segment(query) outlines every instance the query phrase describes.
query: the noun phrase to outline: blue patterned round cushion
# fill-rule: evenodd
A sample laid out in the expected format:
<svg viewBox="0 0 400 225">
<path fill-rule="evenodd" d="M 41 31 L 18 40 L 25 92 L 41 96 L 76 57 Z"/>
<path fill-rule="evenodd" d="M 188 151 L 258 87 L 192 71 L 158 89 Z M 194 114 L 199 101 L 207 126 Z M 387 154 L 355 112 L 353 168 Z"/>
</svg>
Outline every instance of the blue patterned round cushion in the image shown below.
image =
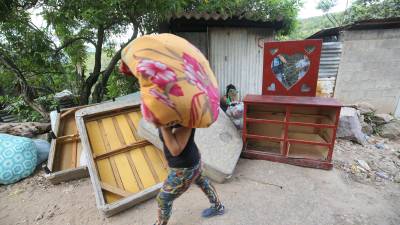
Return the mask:
<svg viewBox="0 0 400 225">
<path fill-rule="evenodd" d="M 14 136 L 5 134 L 0 134 L 0 184 L 9 184 L 14 183 L 32 174 L 36 166 L 37 158 L 37 151 L 36 147 L 34 143 L 31 139 L 27 138 Z"/>
</svg>

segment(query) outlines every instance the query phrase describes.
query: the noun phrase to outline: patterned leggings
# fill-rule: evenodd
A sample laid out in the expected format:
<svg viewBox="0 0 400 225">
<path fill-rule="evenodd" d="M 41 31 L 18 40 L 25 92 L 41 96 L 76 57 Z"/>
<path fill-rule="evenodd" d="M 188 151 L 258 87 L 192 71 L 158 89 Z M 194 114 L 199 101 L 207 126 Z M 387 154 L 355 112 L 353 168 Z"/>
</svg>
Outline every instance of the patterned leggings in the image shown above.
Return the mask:
<svg viewBox="0 0 400 225">
<path fill-rule="evenodd" d="M 157 197 L 158 206 L 159 206 L 158 212 L 158 216 L 157 225 L 166 225 L 171 215 L 172 205 L 173 201 L 186 191 L 194 181 L 198 187 L 199 186 L 204 193 L 205 193 L 213 207 L 219 208 L 221 205 L 221 203 L 214 188 L 208 178 L 202 175 L 201 165 L 199 164 L 191 168 L 169 168 L 169 173 L 167 178 L 164 182 L 163 186 L 160 191 Z"/>
</svg>

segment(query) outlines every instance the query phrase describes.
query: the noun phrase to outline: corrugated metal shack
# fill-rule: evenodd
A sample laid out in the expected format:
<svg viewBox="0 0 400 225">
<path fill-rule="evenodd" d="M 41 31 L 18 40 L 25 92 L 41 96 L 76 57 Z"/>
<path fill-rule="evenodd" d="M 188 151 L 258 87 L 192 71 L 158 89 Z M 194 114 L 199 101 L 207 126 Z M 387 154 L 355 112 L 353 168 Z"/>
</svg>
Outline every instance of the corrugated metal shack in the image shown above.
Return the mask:
<svg viewBox="0 0 400 225">
<path fill-rule="evenodd" d="M 173 16 L 170 21 L 162 26 L 161 32 L 170 32 L 185 38 L 200 49 L 209 60 L 219 82 L 220 93 L 225 94 L 226 85 L 233 84 L 238 88 L 240 96 L 243 97 L 247 94 L 261 94 L 263 55 L 263 42 L 273 40 L 275 32 L 283 26 L 283 21 L 274 21 L 252 20 L 241 15 L 230 17 L 222 14 L 214 13 L 183 13 L 178 15 Z"/>
<path fill-rule="evenodd" d="M 363 101 L 371 103 L 377 107 L 378 112 L 387 113 L 393 113 L 395 116 L 400 117 L 400 79 L 398 75 L 400 54 L 400 18 L 373 19 L 358 21 L 345 26 L 324 29 L 308 37 L 310 39 L 320 38 L 324 40 L 324 46 L 329 44 L 340 46 L 341 55 L 333 54 L 340 48 L 325 51 L 332 54 L 324 54 L 324 47 L 322 50 L 321 56 L 320 75 L 327 75 L 337 77 L 334 96 L 344 103 L 353 103 Z M 338 64 L 338 69 L 333 65 Z M 322 64 L 325 60 L 326 65 Z"/>
</svg>

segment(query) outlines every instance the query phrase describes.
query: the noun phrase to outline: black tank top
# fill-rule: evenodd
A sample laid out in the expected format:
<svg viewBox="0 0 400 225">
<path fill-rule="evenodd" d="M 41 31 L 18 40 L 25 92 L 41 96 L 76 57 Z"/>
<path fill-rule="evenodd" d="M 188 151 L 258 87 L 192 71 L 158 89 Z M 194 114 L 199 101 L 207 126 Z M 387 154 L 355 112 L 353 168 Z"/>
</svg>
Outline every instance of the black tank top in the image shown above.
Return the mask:
<svg viewBox="0 0 400 225">
<path fill-rule="evenodd" d="M 191 134 L 185 147 L 179 156 L 172 156 L 170 152 L 164 142 L 164 139 L 160 130 L 159 131 L 159 136 L 163 143 L 163 146 L 164 154 L 168 162 L 169 167 L 172 168 L 188 168 L 196 166 L 200 161 L 200 155 L 197 147 L 194 141 L 195 129 L 192 129 Z"/>
</svg>

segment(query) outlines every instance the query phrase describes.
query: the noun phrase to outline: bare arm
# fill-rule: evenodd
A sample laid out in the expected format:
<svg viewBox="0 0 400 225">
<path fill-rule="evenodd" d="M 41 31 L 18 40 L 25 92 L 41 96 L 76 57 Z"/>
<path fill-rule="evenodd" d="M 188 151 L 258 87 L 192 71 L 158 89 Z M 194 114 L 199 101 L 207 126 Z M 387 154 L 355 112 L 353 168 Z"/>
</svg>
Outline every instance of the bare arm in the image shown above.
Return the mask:
<svg viewBox="0 0 400 225">
<path fill-rule="evenodd" d="M 170 152 L 172 156 L 177 156 L 181 154 L 187 143 L 191 134 L 191 128 L 182 127 L 176 128 L 173 131 L 172 128 L 166 127 L 161 127 L 161 132 L 166 146 Z"/>
</svg>

